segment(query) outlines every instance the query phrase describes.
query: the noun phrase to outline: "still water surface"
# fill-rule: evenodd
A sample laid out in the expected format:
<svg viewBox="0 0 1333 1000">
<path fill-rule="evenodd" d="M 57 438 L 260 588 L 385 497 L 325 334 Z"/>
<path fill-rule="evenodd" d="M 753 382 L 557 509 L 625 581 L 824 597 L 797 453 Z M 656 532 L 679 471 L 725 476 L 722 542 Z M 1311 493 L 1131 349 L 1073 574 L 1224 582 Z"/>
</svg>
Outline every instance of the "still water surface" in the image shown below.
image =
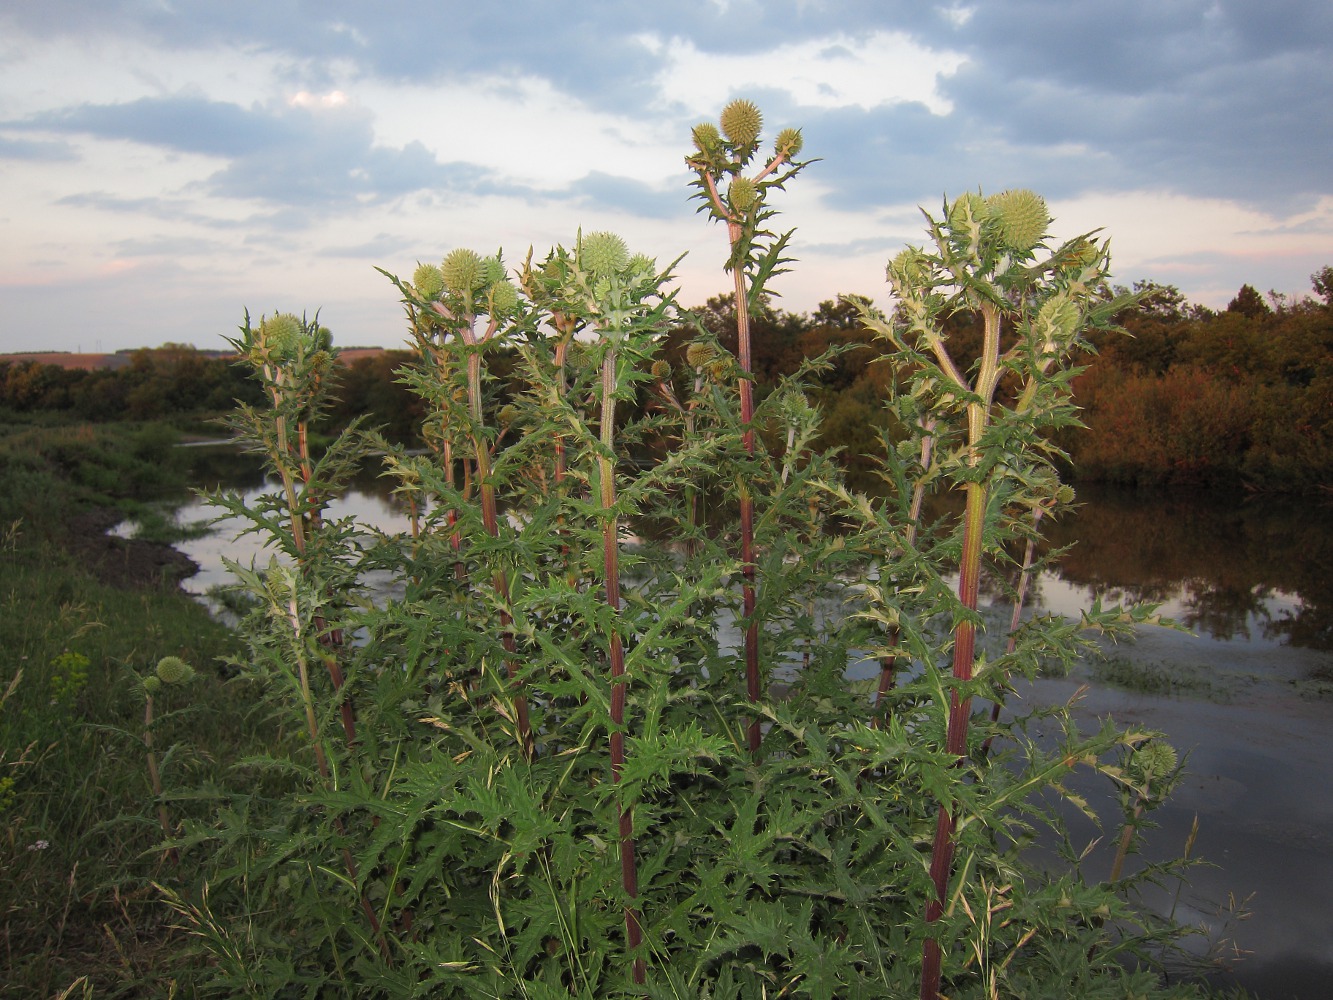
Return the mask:
<svg viewBox="0 0 1333 1000">
<path fill-rule="evenodd" d="M 1034 703 L 1076 700 L 1076 714 L 1092 727 L 1104 716 L 1163 732 L 1188 759 L 1187 775 L 1169 804 L 1151 815 L 1160 828 L 1150 833 L 1147 854 L 1160 859 L 1179 856 L 1197 816 L 1199 831 L 1195 852 L 1211 864 L 1193 869 L 1188 886 L 1168 888 L 1152 902 L 1203 929 L 1195 948 L 1206 961 L 1227 959 L 1223 982 L 1237 982 L 1264 1000 L 1333 997 L 1333 651 L 1333 506 L 1310 501 L 1126 494 L 1084 488 L 1079 511 L 1047 529 L 1053 545 L 1074 547 L 1034 584 L 1033 608 L 1074 616 L 1098 597 L 1105 603 L 1153 601 L 1189 631 L 1146 628 L 1136 642 L 1107 651 L 1123 662 L 1185 679 L 1179 695 L 1140 694 L 1104 683 L 1087 663 L 1068 678 L 1038 680 L 1020 694 Z M 254 537 L 236 539 L 239 524 L 223 521 L 208 535 L 178 545 L 201 569 L 184 587 L 199 595 L 230 580 L 221 558 L 266 563 L 269 557 Z M 330 510 L 331 517 L 354 516 L 360 523 L 389 532 L 407 530 L 407 510 L 390 495 L 387 482 L 367 478 Z M 267 489 L 246 456 L 210 455 L 198 481 L 250 494 Z M 1105 829 L 1075 824 L 1075 841 L 1102 840 L 1084 862 L 1089 877 L 1106 877 L 1116 830 L 1110 808 Z M 179 511 L 182 523 L 212 517 L 211 510 L 196 500 Z M 1088 787 L 1104 801 L 1109 789 Z"/>
</svg>

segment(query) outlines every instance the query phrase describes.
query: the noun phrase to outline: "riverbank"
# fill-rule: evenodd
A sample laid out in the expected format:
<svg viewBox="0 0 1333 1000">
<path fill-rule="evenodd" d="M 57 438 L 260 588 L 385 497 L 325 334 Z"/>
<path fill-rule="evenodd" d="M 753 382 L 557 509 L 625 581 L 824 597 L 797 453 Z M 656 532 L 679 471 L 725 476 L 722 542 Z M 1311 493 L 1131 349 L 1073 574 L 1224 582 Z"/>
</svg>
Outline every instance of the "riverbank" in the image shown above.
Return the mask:
<svg viewBox="0 0 1333 1000">
<path fill-rule="evenodd" d="M 171 546 L 151 540 L 112 538 L 106 529 L 168 491 L 183 492 L 184 483 L 168 451 L 175 437 L 168 429 L 136 427 L 49 428 L 8 426 L 0 440 L 0 782 L 0 979 L 5 997 L 48 998 L 73 988 L 73 996 L 165 996 L 189 978 L 188 937 L 176 930 L 152 883 L 175 885 L 183 876 L 155 846 L 163 839 L 148 767 L 142 680 L 163 656 L 178 656 L 195 666 L 198 676 L 191 689 L 161 693 L 151 727 L 162 782 L 168 791 L 219 780 L 225 763 L 252 751 L 260 739 L 253 721 L 217 707 L 234 703 L 217 666 L 237 649 L 235 637 L 178 587 L 196 566 Z M 178 823 L 201 810 L 191 803 L 172 803 L 170 822 Z"/>
</svg>

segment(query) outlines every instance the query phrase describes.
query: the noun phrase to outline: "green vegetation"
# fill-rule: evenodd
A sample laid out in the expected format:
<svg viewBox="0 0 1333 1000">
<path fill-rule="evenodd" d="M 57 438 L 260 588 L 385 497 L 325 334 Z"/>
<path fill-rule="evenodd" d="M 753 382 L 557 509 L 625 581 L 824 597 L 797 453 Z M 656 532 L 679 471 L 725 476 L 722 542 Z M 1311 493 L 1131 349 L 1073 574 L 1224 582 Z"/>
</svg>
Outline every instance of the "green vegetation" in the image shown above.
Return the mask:
<svg viewBox="0 0 1333 1000">
<path fill-rule="evenodd" d="M 1134 692 L 1158 696 L 1189 697 L 1221 702 L 1232 700 L 1232 686 L 1218 682 L 1215 671 L 1204 665 L 1175 664 L 1137 661 L 1124 656 L 1111 656 L 1104 659 L 1093 659 L 1091 666 L 1092 676 L 1099 682 Z"/>
<path fill-rule="evenodd" d="M 1316 298 L 1261 297 L 1247 284 L 1222 312 L 1188 303 L 1177 289 L 1142 280 L 1133 289 L 1147 294 L 1128 303 L 1115 319 L 1131 335 L 1093 335 L 1096 354 L 1086 357 L 1075 383 L 1084 429 L 1059 438 L 1079 481 L 1145 486 L 1218 486 L 1297 491 L 1327 486 L 1333 477 L 1333 305 L 1328 298 L 1333 266 L 1311 275 Z M 712 299 L 693 312 L 724 348 L 740 357 L 739 325 L 746 325 L 755 401 L 832 347 L 841 351 L 806 379 L 808 396 L 821 412 L 819 444 L 836 449 L 854 484 L 870 487 L 877 434 L 892 423 L 881 403 L 889 376 L 856 309 L 846 298 L 826 301 L 811 315 L 776 310 L 761 286 L 738 318 L 734 293 Z M 0 360 L 0 407 L 23 413 L 60 413 L 83 420 L 201 416 L 222 414 L 234 399 L 258 403 L 255 384 L 245 382 L 224 359 L 205 357 L 187 346 L 135 352 L 133 365 L 116 371 L 85 372 Z M 421 402 L 396 375 L 411 354 L 390 351 L 346 364 L 317 431 L 329 435 L 359 416 L 394 442 L 420 444 Z M 685 325 L 665 332 L 660 356 L 679 370 L 694 330 Z M 510 348 L 493 357 L 493 373 L 506 392 L 522 391 L 511 381 L 518 357 Z M 964 328 L 956 318 L 951 334 L 979 349 L 980 328 Z M 641 395 L 627 406 L 647 406 L 650 397 Z"/>
<path fill-rule="evenodd" d="M 1061 435 L 1075 422 L 1070 387 L 1098 335 L 1149 298 L 1108 289 L 1109 248 L 1087 236 L 1049 247 L 1046 203 L 1029 191 L 962 195 L 927 217 L 927 240 L 887 266 L 900 306 L 888 317 L 856 299 L 820 308 L 821 334 L 767 309 L 766 284 L 787 262 L 765 198 L 795 174 L 800 131 L 784 129 L 751 177 L 763 119 L 743 101 L 694 131 L 693 165 L 706 209 L 727 226 L 736 294 L 696 315 L 676 307 L 667 266 L 604 232 L 581 234 L 518 266 L 462 248 L 397 279 L 413 350 L 393 375 L 419 421 L 420 452 L 340 416 L 330 331 L 290 313 L 246 320 L 233 345 L 252 382 L 229 424 L 278 484 L 255 503 L 217 492 L 216 507 L 243 518 L 285 558 L 233 569 L 246 593 L 235 637 L 167 587 L 106 587 L 115 559 L 80 558 L 71 514 L 92 504 L 140 504 L 172 483 L 165 430 L 25 426 L 5 438 L 0 520 L 6 571 L 0 654 L 0 870 L 9 979 L 23 995 L 49 996 L 89 974 L 103 993 L 216 996 L 603 997 L 1201 997 L 1200 988 L 1162 983 L 1157 963 L 1187 931 L 1140 903 L 1140 886 L 1180 877 L 1184 866 L 1129 863 L 1178 769 L 1148 731 L 1079 731 L 1064 706 L 1013 720 L 970 709 L 974 698 L 1002 705 L 1016 680 L 1088 648 L 1080 627 L 1118 636 L 1151 617 L 1151 608 L 1091 608 L 1080 623 L 1018 615 L 1045 521 L 1073 499 L 1056 475 Z M 1092 811 L 1065 783 L 1077 768 L 1105 776 L 1118 850 L 1110 879 L 1086 881 L 1055 804 Z M 383 535 L 325 512 L 372 453 L 408 507 L 401 533 Z M 1002 582 L 1014 612 L 1002 642 L 978 643 L 981 574 Z M 884 665 L 879 685 L 848 685 L 846 665 L 869 654 Z M 765 325 L 787 323 L 789 355 L 765 362 Z M 829 426 L 859 434 L 855 463 L 837 463 Z M 1031 856 L 1043 830 L 1061 857 Z"/>
<path fill-rule="evenodd" d="M 212 800 L 164 844 L 194 876 L 163 884 L 163 896 L 210 958 L 193 982 L 203 994 L 545 997 L 1198 996 L 1191 986 L 1162 986 L 1150 963 L 1181 931 L 1136 903 L 1139 883 L 1176 874 L 1175 866 L 1127 866 L 1146 810 L 1161 801 L 1160 770 L 1139 759 L 1152 734 L 1112 727 L 1081 735 L 1064 709 L 1042 713 L 1051 741 L 969 709 L 973 697 L 1003 702 L 1013 680 L 1082 648 L 1075 624 L 1043 618 L 1014 627 L 1002 653 L 975 646 L 979 574 L 1035 570 L 1039 515 L 1070 503 L 1054 472 L 1051 435 L 1073 419 L 1068 386 L 1089 334 L 1132 303 L 1104 295 L 1108 250 L 1087 237 L 1047 248 L 1045 203 L 1029 192 L 963 196 L 928 221 L 929 244 L 894 259 L 888 271 L 904 308 L 889 318 L 851 302 L 850 326 L 875 332 L 875 345 L 838 344 L 771 386 L 665 292 L 672 270 L 607 233 L 583 233 L 510 271 L 502 258 L 457 248 L 395 283 L 405 306 L 415 356 L 399 375 L 422 413 L 425 452 L 408 452 L 352 424 L 320 451 L 309 442 L 332 406 L 328 331 L 287 313 L 246 322 L 234 345 L 263 390 L 264 404 L 242 407 L 232 427 L 265 461 L 279 486 L 253 504 L 218 493 L 217 506 L 248 521 L 287 561 L 234 569 L 255 602 L 239 627 L 247 647 L 231 661 L 254 707 L 287 735 L 191 800 Z M 866 465 L 885 486 L 877 500 L 851 490 L 820 441 L 817 382 L 858 349 L 885 353 L 876 399 L 898 430 L 874 434 Z M 1109 777 L 1122 850 L 1111 881 L 1086 883 L 1073 865 L 1036 865 L 1024 851 L 1039 829 L 1062 826 L 1046 795 L 1086 808 L 1063 784 L 1076 767 Z M 765 217 L 764 170 L 708 202 L 728 226 L 741 308 L 757 305 L 786 239 L 746 241 Z M 378 449 L 407 510 L 401 534 L 377 534 L 324 513 L 369 451 Z M 745 104 L 695 132 L 695 156 L 744 165 L 760 143 L 758 110 Z M 1150 615 L 1147 609 L 1093 608 L 1084 624 L 1118 635 Z M 872 690 L 845 682 L 846 664 L 871 652 L 893 681 Z M 963 512 L 927 513 L 926 498 L 964 495 Z M 372 602 L 371 574 L 402 596 Z M 790 129 L 779 135 L 773 156 L 797 149 Z M 848 607 L 834 622 L 814 608 Z M 648 531 L 672 544 L 639 544 Z"/>
<path fill-rule="evenodd" d="M 146 736 L 171 749 L 161 759 L 161 783 L 174 793 L 219 779 L 225 767 L 250 746 L 255 723 L 218 709 L 226 700 L 216 664 L 237 642 L 195 602 L 160 581 L 150 560 L 136 587 L 124 583 L 133 561 L 127 548 L 112 547 L 99 534 L 111 518 L 88 518 L 89 508 L 117 503 L 130 507 L 183 485 L 169 458 L 173 435 L 164 428 L 11 426 L 0 440 L 0 581 L 0 900 L 0 978 L 10 996 L 49 997 L 87 975 L 99 996 L 146 992 L 165 993 L 182 945 L 151 883 L 173 877 L 155 846 L 162 837 L 144 753 Z M 193 698 L 169 691 L 159 697 L 156 717 L 145 732 L 141 678 L 164 656 L 178 656 L 202 668 Z M 181 817 L 199 808 L 187 802 L 175 807 Z M 116 586 L 100 579 L 101 571 L 118 574 Z"/>
</svg>

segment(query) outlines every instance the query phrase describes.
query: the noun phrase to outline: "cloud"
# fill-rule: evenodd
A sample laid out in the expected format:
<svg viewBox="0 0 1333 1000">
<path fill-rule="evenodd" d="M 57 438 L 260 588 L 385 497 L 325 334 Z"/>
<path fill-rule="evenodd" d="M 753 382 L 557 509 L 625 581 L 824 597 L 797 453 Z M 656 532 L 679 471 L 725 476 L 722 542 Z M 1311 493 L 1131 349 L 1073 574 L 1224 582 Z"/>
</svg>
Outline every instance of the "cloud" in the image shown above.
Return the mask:
<svg viewBox="0 0 1333 1000">
<path fill-rule="evenodd" d="M 702 51 L 692 40 L 676 36 L 666 40 L 650 35 L 640 38 L 645 49 L 664 63 L 656 78 L 661 102 L 696 114 L 714 112 L 727 98 L 748 93 L 756 88 L 784 93 L 792 105 L 801 108 L 857 108 L 868 111 L 891 104 L 919 103 L 935 114 L 948 114 L 951 105 L 938 88 L 939 79 L 953 74 L 965 61 L 965 56 L 946 50 L 933 50 L 901 32 L 880 30 L 858 37 L 836 32 L 753 52 Z"/>
<path fill-rule="evenodd" d="M 441 163 L 421 142 L 410 142 L 399 148 L 376 145 L 372 113 L 349 103 L 343 94 L 316 96 L 302 90 L 282 105 L 244 107 L 191 95 L 141 99 L 120 104 L 86 105 L 33 116 L 4 126 L 43 132 L 86 134 L 102 140 L 124 140 L 181 153 L 202 154 L 222 159 L 226 164 L 201 184 L 207 193 L 228 198 L 267 201 L 291 207 L 380 203 L 423 188 L 475 194 L 508 190 L 481 166 L 464 162 Z M 160 210 L 160 199 L 118 200 L 111 196 L 80 195 L 65 199 L 66 204 L 101 202 L 102 207 L 146 211 Z"/>
<path fill-rule="evenodd" d="M 71 145 L 65 142 L 37 141 L 21 139 L 12 139 L 0 134 L 0 159 L 40 162 L 49 162 L 72 161 L 77 159 L 77 154 Z"/>
<path fill-rule="evenodd" d="M 592 171 L 568 187 L 567 193 L 577 200 L 599 208 L 655 219 L 669 219 L 680 216 L 683 199 L 680 186 L 675 185 L 665 188 L 627 177 L 613 175 L 598 171 Z"/>
</svg>

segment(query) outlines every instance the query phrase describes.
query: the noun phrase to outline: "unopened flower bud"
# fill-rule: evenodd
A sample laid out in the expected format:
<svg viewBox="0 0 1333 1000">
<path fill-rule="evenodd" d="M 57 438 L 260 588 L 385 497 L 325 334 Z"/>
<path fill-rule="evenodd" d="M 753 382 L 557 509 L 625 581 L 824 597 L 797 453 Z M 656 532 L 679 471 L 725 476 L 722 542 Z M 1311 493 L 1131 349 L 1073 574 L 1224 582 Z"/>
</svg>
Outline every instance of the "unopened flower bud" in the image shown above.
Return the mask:
<svg viewBox="0 0 1333 1000">
<path fill-rule="evenodd" d="M 298 353 L 304 330 L 301 320 L 294 315 L 283 313 L 262 320 L 259 331 L 261 341 L 271 357 L 279 361 L 290 360 Z"/>
<path fill-rule="evenodd" d="M 987 199 L 986 204 L 992 217 L 998 224 L 1004 245 L 1015 252 L 1025 253 L 1033 249 L 1046 234 L 1047 227 L 1051 220 L 1046 204 L 1040 196 L 1027 189 L 1016 189 L 1002 192 Z"/>
<path fill-rule="evenodd" d="M 440 268 L 444 287 L 457 294 L 466 294 L 481 286 L 484 280 L 484 274 L 482 260 L 476 252 L 465 248 L 460 248 L 452 251 L 446 256 Z"/>
<path fill-rule="evenodd" d="M 509 316 L 517 307 L 519 300 L 517 288 L 510 282 L 505 279 L 496 283 L 491 287 L 489 295 L 489 314 L 493 317 L 503 318 Z"/>
<path fill-rule="evenodd" d="M 504 267 L 497 257 L 491 256 L 482 259 L 482 287 L 497 283 L 506 279 Z"/>
<path fill-rule="evenodd" d="M 590 273 L 600 277 L 622 272 L 626 269 L 629 261 L 629 252 L 624 240 L 615 234 L 602 231 L 585 235 L 580 244 L 582 264 Z"/>
<path fill-rule="evenodd" d="M 780 132 L 775 142 L 775 154 L 791 159 L 799 155 L 803 147 L 803 138 L 799 128 L 786 128 Z"/>
<path fill-rule="evenodd" d="M 655 273 L 656 269 L 656 260 L 644 254 L 634 254 L 629 260 L 626 270 L 628 274 L 635 275 L 650 275 Z"/>
<path fill-rule="evenodd" d="M 728 199 L 731 205 L 737 212 L 746 213 L 753 207 L 758 198 L 758 190 L 753 181 L 743 176 L 737 176 L 731 182 L 728 193 Z"/>
<path fill-rule="evenodd" d="M 738 99 L 728 104 L 722 112 L 720 118 L 721 130 L 736 147 L 750 147 L 756 142 L 762 127 L 762 115 L 758 107 L 748 100 Z"/>
<path fill-rule="evenodd" d="M 654 361 L 651 367 L 651 373 L 653 378 L 660 380 L 668 379 L 671 375 L 671 366 L 666 360 L 659 359 Z"/>
<path fill-rule="evenodd" d="M 192 667 L 182 659 L 175 656 L 168 656 L 160 659 L 156 667 L 156 675 L 163 684 L 171 685 L 186 684 L 194 678 L 195 673 Z"/>
<path fill-rule="evenodd" d="M 695 369 L 703 367 L 717 358 L 718 352 L 714 345 L 701 342 L 694 342 L 689 344 L 686 350 L 686 359 L 688 364 Z"/>
<path fill-rule="evenodd" d="M 428 300 L 436 298 L 444 288 L 444 280 L 440 268 L 430 264 L 420 264 L 416 269 L 413 276 L 413 285 L 420 296 Z"/>
<path fill-rule="evenodd" d="M 704 153 L 710 153 L 716 150 L 721 142 L 721 136 L 716 126 L 706 122 L 695 126 L 692 132 L 692 138 L 697 149 Z"/>
</svg>

